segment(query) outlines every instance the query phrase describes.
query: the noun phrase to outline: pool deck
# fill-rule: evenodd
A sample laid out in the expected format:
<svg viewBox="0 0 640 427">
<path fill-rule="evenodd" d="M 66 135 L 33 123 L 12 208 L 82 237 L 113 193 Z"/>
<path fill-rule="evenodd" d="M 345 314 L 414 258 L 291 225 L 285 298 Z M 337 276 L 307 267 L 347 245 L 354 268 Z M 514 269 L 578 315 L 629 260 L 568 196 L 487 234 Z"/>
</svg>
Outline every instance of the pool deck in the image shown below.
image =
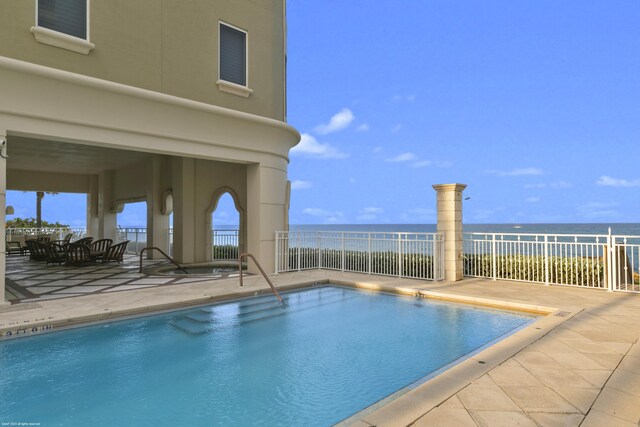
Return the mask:
<svg viewBox="0 0 640 427">
<path fill-rule="evenodd" d="M 348 424 L 359 426 L 579 426 L 639 426 L 640 415 L 640 295 L 512 282 L 471 279 L 453 283 L 434 282 L 320 270 L 275 275 L 271 278 L 279 288 L 284 289 L 326 282 L 413 294 L 428 298 L 446 299 L 493 306 L 523 309 L 545 314 L 534 323 L 386 404 L 376 406 L 349 419 Z M 0 307 L 0 334 L 27 335 L 43 330 L 54 330 L 77 324 L 213 302 L 237 297 L 270 292 L 265 280 L 257 276 L 248 276 L 243 289 L 239 287 L 237 278 L 185 282 L 177 286 L 161 286 L 115 292 L 105 292 L 58 299 L 32 301 Z"/>
</svg>

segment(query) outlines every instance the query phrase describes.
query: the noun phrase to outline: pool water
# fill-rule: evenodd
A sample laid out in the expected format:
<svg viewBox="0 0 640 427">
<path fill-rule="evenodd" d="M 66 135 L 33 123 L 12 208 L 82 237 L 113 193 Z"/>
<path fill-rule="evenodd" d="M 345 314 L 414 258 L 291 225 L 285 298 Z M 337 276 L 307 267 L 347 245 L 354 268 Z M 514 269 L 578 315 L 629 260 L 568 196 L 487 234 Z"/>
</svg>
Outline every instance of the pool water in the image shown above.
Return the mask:
<svg viewBox="0 0 640 427">
<path fill-rule="evenodd" d="M 123 425 L 149 426 L 172 425 L 330 425 L 340 421 L 496 339 L 532 321 L 535 316 L 324 285 L 284 294 L 286 305 L 279 305 L 272 295 L 187 310 L 0 342 L 0 422 L 38 422 L 44 425 L 102 426 Z"/>
</svg>

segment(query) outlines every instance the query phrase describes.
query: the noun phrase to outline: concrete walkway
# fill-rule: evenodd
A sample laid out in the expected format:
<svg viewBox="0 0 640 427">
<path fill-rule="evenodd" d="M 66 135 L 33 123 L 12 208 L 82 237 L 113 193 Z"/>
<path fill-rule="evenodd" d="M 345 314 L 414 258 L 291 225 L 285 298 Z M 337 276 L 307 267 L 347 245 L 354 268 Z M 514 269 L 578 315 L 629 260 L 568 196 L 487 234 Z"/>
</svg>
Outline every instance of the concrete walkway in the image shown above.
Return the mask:
<svg viewBox="0 0 640 427">
<path fill-rule="evenodd" d="M 640 295 L 510 282 L 470 279 L 454 283 L 440 283 L 347 273 L 314 270 L 306 272 L 281 274 L 272 278 L 280 288 L 293 288 L 299 285 L 328 282 L 421 295 L 428 298 L 448 299 L 497 306 L 508 306 L 548 313 L 528 327 L 468 359 L 383 406 L 370 408 L 349 419 L 350 424 L 361 426 L 440 426 L 638 426 L 640 412 Z M 0 334 L 29 334 L 76 324 L 165 309 L 212 302 L 235 297 L 269 292 L 265 281 L 256 275 L 246 279 L 244 288 L 239 288 L 237 278 L 100 294 L 0 307 Z"/>
</svg>

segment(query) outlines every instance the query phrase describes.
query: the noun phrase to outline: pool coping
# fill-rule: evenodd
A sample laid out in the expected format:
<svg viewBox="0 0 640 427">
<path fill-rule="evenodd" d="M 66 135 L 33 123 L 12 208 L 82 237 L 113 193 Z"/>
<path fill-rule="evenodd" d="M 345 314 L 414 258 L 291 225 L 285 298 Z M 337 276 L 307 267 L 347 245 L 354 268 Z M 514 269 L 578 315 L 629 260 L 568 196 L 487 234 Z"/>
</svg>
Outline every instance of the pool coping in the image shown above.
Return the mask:
<svg viewBox="0 0 640 427">
<path fill-rule="evenodd" d="M 365 425 L 410 425 L 426 413 L 441 404 L 457 392 L 546 335 L 559 326 L 584 310 L 580 307 L 565 306 L 561 308 L 511 302 L 497 299 L 473 297 L 431 291 L 371 284 L 364 282 L 350 282 L 331 279 L 331 283 L 363 289 L 391 292 L 437 300 L 538 314 L 540 317 L 525 327 L 486 348 L 457 363 L 430 379 L 373 410 L 368 407 L 340 422 L 335 426 L 343 426 L 360 424 Z"/>
<path fill-rule="evenodd" d="M 498 299 L 475 297 L 444 292 L 374 283 L 356 280 L 346 280 L 331 277 L 304 281 L 277 287 L 282 291 L 302 289 L 320 285 L 332 284 L 359 289 L 407 295 L 430 299 L 537 314 L 541 316 L 525 327 L 449 368 L 391 400 L 381 399 L 379 408 L 371 409 L 375 404 L 356 413 L 342 421 L 337 425 L 348 425 L 365 423 L 369 425 L 409 425 L 469 384 L 547 334 L 582 311 L 583 307 L 554 307 L 512 302 Z M 106 308 L 99 312 L 89 310 L 84 314 L 66 317 L 60 316 L 37 319 L 20 323 L 0 326 L 0 340 L 13 339 L 23 336 L 50 332 L 97 323 L 165 312 L 261 295 L 270 294 L 269 288 L 260 287 L 216 295 L 203 295 L 182 300 L 138 306 L 131 308 Z M 23 330 L 7 338 L 6 331 Z"/>
</svg>

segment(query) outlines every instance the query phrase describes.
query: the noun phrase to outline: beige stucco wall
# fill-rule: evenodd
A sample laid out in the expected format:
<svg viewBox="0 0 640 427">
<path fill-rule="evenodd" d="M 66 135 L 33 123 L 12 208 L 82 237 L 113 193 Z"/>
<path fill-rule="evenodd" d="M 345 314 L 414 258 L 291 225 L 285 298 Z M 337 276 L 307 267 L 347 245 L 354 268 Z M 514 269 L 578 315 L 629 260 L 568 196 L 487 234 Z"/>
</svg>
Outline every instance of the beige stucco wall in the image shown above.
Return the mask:
<svg viewBox="0 0 640 427">
<path fill-rule="evenodd" d="M 284 121 L 285 101 L 285 59 L 284 0 L 148 0 L 142 1 L 120 0 L 90 0 L 90 12 L 89 39 L 96 47 L 87 55 L 37 42 L 29 30 L 35 23 L 35 0 L 1 1 L 0 9 L 0 55 L 33 63 L 233 109 Z M 218 21 L 226 22 L 248 31 L 248 85 L 253 91 L 248 99 L 220 91 L 216 84 L 218 77 Z"/>
</svg>

